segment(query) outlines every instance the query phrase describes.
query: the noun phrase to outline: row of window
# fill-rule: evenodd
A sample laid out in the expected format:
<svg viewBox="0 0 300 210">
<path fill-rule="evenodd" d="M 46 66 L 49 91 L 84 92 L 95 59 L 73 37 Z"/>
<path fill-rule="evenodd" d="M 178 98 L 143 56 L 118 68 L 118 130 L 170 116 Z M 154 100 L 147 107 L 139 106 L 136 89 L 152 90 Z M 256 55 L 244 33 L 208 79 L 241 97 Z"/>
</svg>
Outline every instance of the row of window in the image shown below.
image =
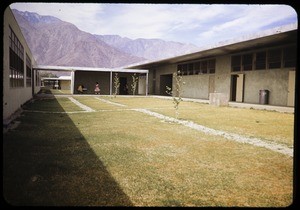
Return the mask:
<svg viewBox="0 0 300 210">
<path fill-rule="evenodd" d="M 29 87 L 31 86 L 32 70 L 31 60 L 26 52 L 26 86 Z"/>
<path fill-rule="evenodd" d="M 280 68 L 287 68 L 296 66 L 296 47 L 292 46 L 255 52 L 231 56 L 231 71 L 234 72 L 256 70 L 262 70 Z M 181 75 L 187 75 L 210 74 L 215 74 L 216 62 L 214 58 L 210 60 L 206 60 L 187 63 L 179 64 L 177 66 L 177 71 L 179 71 Z"/>
<path fill-rule="evenodd" d="M 212 60 L 206 60 L 193 62 L 189 63 L 179 64 L 177 66 L 177 71 L 179 71 L 181 75 L 192 75 L 207 74 L 211 74 L 215 73 L 215 68 L 216 64 L 215 59 L 210 59 Z"/>
<path fill-rule="evenodd" d="M 232 56 L 231 61 L 231 70 L 234 72 L 242 71 L 259 70 L 282 68 L 295 67 L 296 65 L 296 48 L 292 46 L 281 48 L 280 48 L 261 51 L 257 51 L 257 52 L 238 55 L 236 55 Z"/>
<path fill-rule="evenodd" d="M 24 48 L 18 38 L 15 34 L 13 30 L 9 27 L 9 56 L 10 76 L 9 74 L 10 82 L 10 87 L 23 87 L 24 85 Z M 32 69 L 31 64 L 31 60 L 27 54 L 26 55 L 26 82 L 27 86 L 31 86 Z"/>
</svg>

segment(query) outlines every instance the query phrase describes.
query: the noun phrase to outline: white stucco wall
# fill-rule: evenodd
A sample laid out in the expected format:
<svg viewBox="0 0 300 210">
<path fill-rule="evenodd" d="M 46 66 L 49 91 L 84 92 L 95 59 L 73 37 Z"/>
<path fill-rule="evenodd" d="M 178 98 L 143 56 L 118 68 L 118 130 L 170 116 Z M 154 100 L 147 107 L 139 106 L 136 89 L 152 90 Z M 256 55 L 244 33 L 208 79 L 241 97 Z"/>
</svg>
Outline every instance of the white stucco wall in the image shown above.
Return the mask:
<svg viewBox="0 0 300 210">
<path fill-rule="evenodd" d="M 32 65 L 35 65 L 36 63 L 28 46 L 25 39 L 22 34 L 21 29 L 20 29 L 10 8 L 6 8 L 4 12 L 3 27 L 3 122 L 7 119 L 15 112 L 20 108 L 22 104 L 23 104 L 32 98 L 32 87 L 26 87 L 26 52 L 32 60 Z M 10 26 L 22 44 L 24 48 L 24 87 L 10 87 L 9 72 L 10 74 L 9 59 L 9 26 Z M 34 92 L 39 91 L 39 87 L 35 87 L 35 84 L 31 84 L 34 85 Z M 35 83 L 35 71 L 32 75 Z"/>
</svg>

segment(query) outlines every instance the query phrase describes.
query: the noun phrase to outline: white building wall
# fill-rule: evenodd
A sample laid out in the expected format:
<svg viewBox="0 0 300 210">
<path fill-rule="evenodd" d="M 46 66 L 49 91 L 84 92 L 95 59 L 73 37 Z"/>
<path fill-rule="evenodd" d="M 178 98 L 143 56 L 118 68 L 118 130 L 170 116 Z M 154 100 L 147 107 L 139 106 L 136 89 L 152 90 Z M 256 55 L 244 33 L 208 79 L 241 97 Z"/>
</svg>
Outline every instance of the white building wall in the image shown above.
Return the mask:
<svg viewBox="0 0 300 210">
<path fill-rule="evenodd" d="M 25 39 L 22 34 L 21 30 L 10 8 L 6 8 L 4 13 L 3 26 L 3 121 L 5 121 L 15 112 L 20 108 L 22 104 L 23 104 L 32 98 L 32 87 L 26 87 L 26 52 L 31 59 L 32 66 L 36 64 L 36 63 L 28 46 Z M 10 81 L 9 76 L 10 72 L 9 61 L 9 26 L 10 26 L 22 44 L 24 48 L 24 87 L 13 87 L 15 88 L 10 87 Z M 35 88 L 35 84 L 33 82 L 34 88 L 34 92 L 39 91 L 39 86 Z M 34 79 L 33 81 L 35 82 L 35 72 L 31 75 Z"/>
</svg>

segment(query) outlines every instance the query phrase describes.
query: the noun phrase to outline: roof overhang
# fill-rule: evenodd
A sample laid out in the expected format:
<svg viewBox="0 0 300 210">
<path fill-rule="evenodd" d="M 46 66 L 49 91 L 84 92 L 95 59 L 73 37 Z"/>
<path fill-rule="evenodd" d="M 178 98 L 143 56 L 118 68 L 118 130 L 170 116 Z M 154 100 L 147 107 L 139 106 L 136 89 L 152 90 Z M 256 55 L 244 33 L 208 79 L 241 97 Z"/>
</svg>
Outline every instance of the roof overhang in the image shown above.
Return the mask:
<svg viewBox="0 0 300 210">
<path fill-rule="evenodd" d="M 154 68 L 160 66 L 171 64 L 179 63 L 189 61 L 202 59 L 209 58 L 221 55 L 238 53 L 244 51 L 249 51 L 260 48 L 265 48 L 274 46 L 274 44 L 279 45 L 289 44 L 293 44 L 297 43 L 297 28 L 292 29 L 284 32 L 278 31 L 270 35 L 260 34 L 260 36 L 251 36 L 244 38 L 238 42 L 236 41 L 226 42 L 222 43 L 217 46 L 208 48 L 192 53 L 183 55 L 161 60 L 138 65 L 130 66 L 127 68 L 147 69 Z"/>
<path fill-rule="evenodd" d="M 148 73 L 148 70 L 144 69 L 132 69 L 114 68 L 102 68 L 86 67 L 82 67 L 64 66 L 55 66 L 41 65 L 32 66 L 34 70 L 55 71 L 65 71 L 69 72 L 76 71 L 88 71 L 107 72 L 117 72 L 134 73 Z"/>
<path fill-rule="evenodd" d="M 71 80 L 71 77 L 65 78 L 67 77 L 60 78 L 59 76 L 58 78 L 52 77 L 43 77 L 41 78 L 42 82 L 44 80 L 56 80 L 54 81 L 58 80 L 63 81 L 61 80 L 66 81 Z"/>
</svg>

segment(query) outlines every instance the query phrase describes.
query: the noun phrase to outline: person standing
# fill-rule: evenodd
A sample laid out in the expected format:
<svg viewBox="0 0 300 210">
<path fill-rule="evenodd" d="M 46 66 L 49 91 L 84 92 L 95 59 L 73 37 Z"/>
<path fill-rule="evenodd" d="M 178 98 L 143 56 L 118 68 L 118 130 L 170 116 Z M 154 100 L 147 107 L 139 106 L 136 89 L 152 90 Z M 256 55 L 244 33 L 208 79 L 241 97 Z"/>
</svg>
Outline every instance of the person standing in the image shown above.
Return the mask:
<svg viewBox="0 0 300 210">
<path fill-rule="evenodd" d="M 96 82 L 95 89 L 94 90 L 95 94 L 100 94 L 100 91 L 99 84 L 100 83 Z"/>
<path fill-rule="evenodd" d="M 83 86 L 80 84 L 78 87 L 77 92 L 78 90 L 78 93 L 82 94 L 83 92 Z"/>
</svg>

